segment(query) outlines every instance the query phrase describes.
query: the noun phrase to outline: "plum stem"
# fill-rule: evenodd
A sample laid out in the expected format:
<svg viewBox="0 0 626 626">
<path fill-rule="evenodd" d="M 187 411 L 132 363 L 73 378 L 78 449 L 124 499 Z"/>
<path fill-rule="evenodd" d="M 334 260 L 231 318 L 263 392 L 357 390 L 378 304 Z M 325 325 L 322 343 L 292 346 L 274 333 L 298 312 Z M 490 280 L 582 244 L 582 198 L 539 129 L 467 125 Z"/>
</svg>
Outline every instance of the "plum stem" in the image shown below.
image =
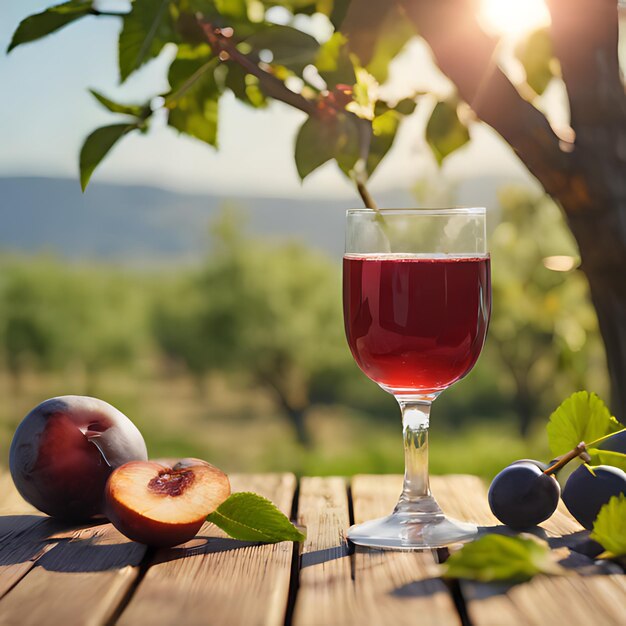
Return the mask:
<svg viewBox="0 0 626 626">
<path fill-rule="evenodd" d="M 589 447 L 594 446 L 599 443 L 603 442 L 605 440 L 609 439 L 614 436 L 618 434 L 626 432 L 626 428 L 624 428 L 620 430 L 609 434 L 599 438 L 591 442 L 586 444 Z"/>
<path fill-rule="evenodd" d="M 585 442 L 580 442 L 576 447 L 566 454 L 561 457 L 558 461 L 551 466 L 546 469 L 543 473 L 547 475 L 551 475 L 556 471 L 560 469 L 573 459 L 579 457 L 586 454 L 586 446 Z"/>
</svg>

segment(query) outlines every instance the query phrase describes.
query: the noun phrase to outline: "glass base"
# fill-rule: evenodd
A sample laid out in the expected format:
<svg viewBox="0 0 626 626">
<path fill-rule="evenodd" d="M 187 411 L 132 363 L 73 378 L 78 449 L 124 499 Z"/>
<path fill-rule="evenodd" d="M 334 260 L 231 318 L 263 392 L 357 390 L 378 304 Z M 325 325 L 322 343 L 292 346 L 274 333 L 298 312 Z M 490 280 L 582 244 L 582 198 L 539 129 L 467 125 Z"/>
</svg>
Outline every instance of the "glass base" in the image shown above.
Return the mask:
<svg viewBox="0 0 626 626">
<path fill-rule="evenodd" d="M 373 548 L 402 550 L 411 549 L 429 549 L 445 547 L 453 544 L 469 542 L 476 538 L 478 530 L 476 525 L 448 518 L 440 510 L 432 496 L 425 496 L 418 501 L 409 503 L 401 501 L 391 515 L 351 526 L 346 537 L 354 544 Z"/>
</svg>

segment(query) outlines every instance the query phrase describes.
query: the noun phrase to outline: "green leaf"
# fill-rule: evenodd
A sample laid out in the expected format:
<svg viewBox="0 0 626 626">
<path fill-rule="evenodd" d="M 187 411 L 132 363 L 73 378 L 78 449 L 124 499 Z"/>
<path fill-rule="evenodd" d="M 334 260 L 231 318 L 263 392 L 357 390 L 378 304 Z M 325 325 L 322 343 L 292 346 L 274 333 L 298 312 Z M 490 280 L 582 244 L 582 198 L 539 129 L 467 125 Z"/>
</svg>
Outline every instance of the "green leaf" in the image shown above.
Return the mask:
<svg viewBox="0 0 626 626">
<path fill-rule="evenodd" d="M 261 108 L 267 106 L 267 98 L 261 90 L 259 86 L 259 82 L 258 78 L 248 73 L 239 65 L 232 63 L 224 66 L 227 70 L 225 81 L 225 87 L 231 90 L 238 99 L 246 104 L 255 108 Z"/>
<path fill-rule="evenodd" d="M 358 130 L 352 118 L 339 112 L 335 117 L 326 118 L 314 117 L 309 117 L 301 127 L 296 138 L 295 157 L 298 174 L 302 180 L 321 165 L 334 158 L 344 173 L 348 172 L 354 167 L 359 155 L 359 141 Z"/>
<path fill-rule="evenodd" d="M 381 83 L 385 82 L 388 77 L 389 66 L 392 60 L 399 54 L 406 44 L 416 33 L 411 21 L 407 19 L 397 4 L 392 3 L 391 7 L 375 31 L 377 36 L 373 44 L 373 52 L 365 68 Z M 353 42 L 350 38 L 350 49 L 352 50 Z"/>
<path fill-rule="evenodd" d="M 414 98 L 404 98 L 398 102 L 394 108 L 399 114 L 406 116 L 411 115 L 415 110 L 417 104 Z"/>
<path fill-rule="evenodd" d="M 90 93 L 107 109 L 112 112 L 129 115 L 136 117 L 143 117 L 147 113 L 149 113 L 150 109 L 148 105 L 130 105 L 117 103 L 109 99 L 95 90 L 89 89 Z"/>
<path fill-rule="evenodd" d="M 542 94 L 552 79 L 554 75 L 553 69 L 555 64 L 550 34 L 548 28 L 542 28 L 531 33 L 526 39 L 519 43 L 515 50 L 515 55 L 522 64 L 526 73 L 526 78 L 527 82 L 538 95 Z"/>
<path fill-rule="evenodd" d="M 120 33 L 118 43 L 120 78 L 123 83 L 130 74 L 145 63 L 159 54 L 166 43 L 175 40 L 175 35 L 170 22 L 168 9 L 170 0 L 134 0 L 131 12 L 124 16 L 122 29 Z"/>
<path fill-rule="evenodd" d="M 39 39 L 60 29 L 78 19 L 90 14 L 92 10 L 92 4 L 91 0 L 69 0 L 71 1 L 51 7 L 40 13 L 32 15 L 22 20 L 15 32 L 8 48 L 7 53 L 19 45 Z"/>
<path fill-rule="evenodd" d="M 233 493 L 219 508 L 208 516 L 207 520 L 211 522 L 226 532 L 232 538 L 244 541 L 260 541 L 270 543 L 285 541 L 304 541 L 305 537 L 273 503 L 264 497 L 249 492 Z"/>
<path fill-rule="evenodd" d="M 227 18 L 238 21 L 246 21 L 248 18 L 248 4 L 247 0 L 214 0 L 215 7 L 220 14 L 221 15 Z"/>
<path fill-rule="evenodd" d="M 460 121 L 457 111 L 457 104 L 456 100 L 447 100 L 438 102 L 433 111 L 426 127 L 426 139 L 439 165 L 441 165 L 444 159 L 450 154 L 467 143 L 470 139 L 469 131 L 465 125 Z"/>
<path fill-rule="evenodd" d="M 86 188 L 93 172 L 99 164 L 119 139 L 131 131 L 136 129 L 140 126 L 136 123 L 126 124 L 118 124 L 102 127 L 92 132 L 85 141 L 81 149 L 79 161 L 81 185 L 83 192 Z"/>
<path fill-rule="evenodd" d="M 622 427 L 619 422 L 612 416 L 604 403 L 596 394 L 585 391 L 581 391 L 573 394 L 563 402 L 551 415 L 547 427 L 547 432 L 550 449 L 554 457 L 567 453 L 582 441 L 591 442 L 604 436 L 619 431 Z"/>
<path fill-rule="evenodd" d="M 366 165 L 368 174 L 371 175 L 392 146 L 400 123 L 401 115 L 396 111 L 391 109 L 380 115 L 374 118 L 372 122 L 372 133 Z"/>
<path fill-rule="evenodd" d="M 547 543 L 531 535 L 508 536 L 497 534 L 488 534 L 466 545 L 460 550 L 452 554 L 444 565 L 446 577 L 468 579 L 482 582 L 501 581 L 521 582 L 527 580 L 540 573 L 557 574 L 564 572 L 553 559 Z"/>
<path fill-rule="evenodd" d="M 590 537 L 599 543 L 613 556 L 621 556 L 626 555 L 626 493 L 621 495 L 612 497 L 600 510 L 594 523 L 592 532 Z"/>
<path fill-rule="evenodd" d="M 330 90 L 337 84 L 353 85 L 356 81 L 355 69 L 349 54 L 346 37 L 339 32 L 335 32 L 319 49 L 315 62 L 318 71 Z"/>
<path fill-rule="evenodd" d="M 618 452 L 593 448 L 588 448 L 587 451 L 591 458 L 591 466 L 600 465 L 608 465 L 619 468 L 626 472 L 626 455 Z"/>
<path fill-rule="evenodd" d="M 219 64 L 219 58 L 211 56 L 209 47 L 202 46 L 199 51 L 182 45 L 179 50 L 179 55 L 171 64 L 168 76 L 172 91 L 166 99 L 166 105 L 170 110 L 168 117 L 168 125 L 182 132 L 197 138 L 213 146 L 217 145 L 218 115 L 218 103 L 221 92 L 215 78 L 215 70 Z"/>
<path fill-rule="evenodd" d="M 317 12 L 321 13 L 328 16 L 335 29 L 338 29 L 341 24 L 344 20 L 350 4 L 350 0 L 318 0 L 316 6 Z"/>
<path fill-rule="evenodd" d="M 298 74 L 302 73 L 304 67 L 313 63 L 320 48 L 318 41 L 312 36 L 297 29 L 284 25 L 274 24 L 266 27 L 245 39 L 245 43 L 251 46 L 252 50 L 258 53 L 262 50 L 270 50 L 273 55 L 273 64 L 281 65 Z"/>
</svg>

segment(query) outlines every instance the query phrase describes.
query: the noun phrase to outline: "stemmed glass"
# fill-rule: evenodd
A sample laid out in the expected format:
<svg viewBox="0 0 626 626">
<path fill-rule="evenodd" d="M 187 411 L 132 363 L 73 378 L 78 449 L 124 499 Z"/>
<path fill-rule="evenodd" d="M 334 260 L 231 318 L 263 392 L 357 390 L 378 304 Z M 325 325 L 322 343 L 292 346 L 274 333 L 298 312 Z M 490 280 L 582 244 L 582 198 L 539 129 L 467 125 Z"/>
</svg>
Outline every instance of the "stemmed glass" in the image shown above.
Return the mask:
<svg viewBox="0 0 626 626">
<path fill-rule="evenodd" d="M 404 486 L 392 515 L 352 526 L 347 536 L 354 544 L 387 549 L 432 548 L 470 540 L 476 535 L 476 526 L 447 518 L 430 493 L 428 467 L 428 433 L 431 404 L 441 392 L 466 375 L 473 367 L 484 344 L 491 309 L 490 260 L 486 248 L 485 208 L 460 208 L 435 210 L 357 209 L 347 211 L 346 250 L 343 262 L 343 295 L 346 336 L 354 358 L 364 373 L 398 401 L 402 414 L 405 457 Z"/>
</svg>

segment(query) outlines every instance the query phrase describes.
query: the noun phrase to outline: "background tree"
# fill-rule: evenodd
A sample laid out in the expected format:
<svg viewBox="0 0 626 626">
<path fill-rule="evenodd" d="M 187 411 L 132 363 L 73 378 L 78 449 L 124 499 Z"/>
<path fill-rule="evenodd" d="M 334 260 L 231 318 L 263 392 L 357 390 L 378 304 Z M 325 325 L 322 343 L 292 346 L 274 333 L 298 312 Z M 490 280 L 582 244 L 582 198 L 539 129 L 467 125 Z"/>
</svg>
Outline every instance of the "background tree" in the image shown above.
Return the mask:
<svg viewBox="0 0 626 626">
<path fill-rule="evenodd" d="M 318 373 L 346 364 L 348 357 L 343 332 L 339 278 L 332 263 L 322 256 L 296 243 L 268 246 L 244 236 L 242 223 L 233 212 L 226 212 L 213 227 L 213 250 L 201 272 L 185 283 L 175 296 L 166 292 L 155 313 L 155 329 L 157 340 L 166 354 L 181 359 L 195 373 L 201 375 L 214 371 L 228 371 L 240 390 L 255 386 L 267 390 L 293 426 L 300 442 L 309 445 L 310 439 L 305 422 L 305 414 L 311 402 L 311 388 Z"/>
<path fill-rule="evenodd" d="M 2 261 L 2 278 L 0 282 L 0 337 L 4 352 L 4 360 L 15 384 L 19 386 L 24 371 L 66 371 L 68 367 L 80 367 L 86 376 L 88 392 L 92 393 L 98 374 L 105 368 L 129 369 L 139 354 L 145 350 L 148 339 L 146 332 L 148 303 L 142 290 L 137 288 L 141 281 L 126 277 L 121 271 L 103 271 L 96 268 L 70 268 L 55 259 L 42 257 L 34 260 L 15 259 Z"/>
<path fill-rule="evenodd" d="M 589 297 L 587 284 L 581 272 L 576 269 L 578 262 L 576 245 L 564 222 L 557 206 L 547 197 L 520 187 L 509 187 L 500 192 L 501 220 L 491 235 L 490 244 L 492 259 L 492 284 L 495 307 L 490 324 L 487 360 L 495 362 L 500 374 L 512 390 L 512 402 L 522 436 L 527 436 L 535 416 L 550 413 L 560 397 L 564 397 L 579 388 L 594 388 L 600 392 L 605 369 L 596 365 L 600 350 L 597 322 Z"/>
<path fill-rule="evenodd" d="M 579 248 L 584 272 L 589 281 L 608 360 L 614 412 L 623 418 L 626 411 L 626 294 L 623 277 L 626 257 L 626 101 L 618 57 L 618 0 L 547 0 L 553 24 L 517 50 L 517 61 L 526 70 L 526 81 L 514 84 L 502 68 L 498 39 L 485 33 L 477 20 L 475 0 L 133 0 L 121 14 L 100 10 L 97 0 L 71 0 L 21 22 L 8 49 L 41 37 L 85 16 L 115 17 L 122 20 L 119 42 L 120 77 L 122 81 L 172 42 L 178 53 L 169 70 L 170 91 L 147 103 L 118 104 L 97 93 L 93 94 L 109 111 L 124 116 L 122 122 L 95 130 L 87 139 L 80 154 L 81 183 L 85 187 L 95 167 L 120 138 L 134 131 L 146 132 L 155 109 L 165 109 L 169 126 L 216 145 L 219 97 L 228 89 L 249 106 L 264 107 L 269 97 L 299 109 L 308 115 L 296 139 L 295 156 L 301 178 L 332 158 L 354 182 L 366 206 L 375 206 L 365 184 L 392 144 L 403 117 L 415 108 L 415 93 L 397 101 L 381 100 L 377 86 L 387 80 L 389 63 L 417 32 L 427 41 L 441 70 L 456 84 L 457 94 L 436 104 L 426 128 L 426 137 L 439 162 L 470 138 L 457 110 L 462 99 L 478 117 L 499 132 L 546 190 L 562 206 Z M 566 87 L 570 116 L 569 128 L 557 133 L 536 105 L 536 97 L 554 77 Z M 301 20 L 316 12 L 326 14 L 334 32 L 322 43 L 293 25 L 295 15 Z"/>
</svg>

